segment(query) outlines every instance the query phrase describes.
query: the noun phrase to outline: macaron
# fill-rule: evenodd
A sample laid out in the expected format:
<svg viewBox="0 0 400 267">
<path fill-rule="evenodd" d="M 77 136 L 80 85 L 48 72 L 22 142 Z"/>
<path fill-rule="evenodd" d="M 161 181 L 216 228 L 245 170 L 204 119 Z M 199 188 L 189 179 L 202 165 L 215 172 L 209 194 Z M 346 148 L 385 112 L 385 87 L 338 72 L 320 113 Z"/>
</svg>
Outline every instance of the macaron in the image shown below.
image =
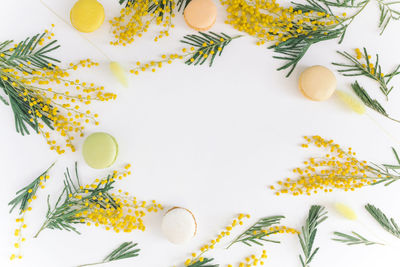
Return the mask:
<svg viewBox="0 0 400 267">
<path fill-rule="evenodd" d="M 98 132 L 90 135 L 85 139 L 82 150 L 83 156 L 86 163 L 91 167 L 95 169 L 103 169 L 111 166 L 115 161 L 117 157 L 118 153 L 118 145 L 114 137 L 106 133 L 102 132 Z"/>
<path fill-rule="evenodd" d="M 96 0 L 78 0 L 71 9 L 70 16 L 71 23 L 77 30 L 81 32 L 88 33 L 92 32 L 96 30 L 103 24 L 105 17 L 105 13 L 104 8 L 101 3 Z"/>
<path fill-rule="evenodd" d="M 186 7 L 184 11 L 184 17 L 185 21 L 189 27 L 197 31 L 207 31 L 215 24 L 217 15 L 217 8 L 213 0 L 192 0 Z"/>
<path fill-rule="evenodd" d="M 299 88 L 305 97 L 311 100 L 316 101 L 322 101 L 326 100 L 330 98 L 334 92 L 337 84 L 335 76 L 331 70 L 323 66 L 317 65 L 308 68 L 301 73 L 299 80 Z"/>
<path fill-rule="evenodd" d="M 196 234 L 197 230 L 197 223 L 195 218 L 192 212 L 185 208 L 178 207 L 174 207 L 166 212 L 166 213 L 163 217 L 161 227 L 162 231 L 164 235 L 171 243 L 178 244 L 183 244 L 187 242 L 193 238 Z"/>
</svg>

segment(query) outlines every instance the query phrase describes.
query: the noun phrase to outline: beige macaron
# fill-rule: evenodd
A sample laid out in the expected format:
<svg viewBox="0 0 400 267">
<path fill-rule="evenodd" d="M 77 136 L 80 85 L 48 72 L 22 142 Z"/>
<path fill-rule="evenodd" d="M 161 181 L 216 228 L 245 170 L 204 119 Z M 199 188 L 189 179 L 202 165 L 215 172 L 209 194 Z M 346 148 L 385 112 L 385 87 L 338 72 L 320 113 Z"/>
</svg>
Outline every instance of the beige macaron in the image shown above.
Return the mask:
<svg viewBox="0 0 400 267">
<path fill-rule="evenodd" d="M 316 101 L 322 101 L 326 100 L 330 98 L 334 92 L 337 84 L 335 76 L 331 70 L 323 66 L 317 65 L 308 68 L 301 73 L 299 80 L 299 88 L 305 97 L 311 100 Z"/>
<path fill-rule="evenodd" d="M 192 0 L 187 6 L 184 11 L 184 18 L 188 26 L 193 29 L 199 31 L 206 31 L 210 29 L 215 23 L 217 15 L 217 8 L 213 0 Z"/>
</svg>

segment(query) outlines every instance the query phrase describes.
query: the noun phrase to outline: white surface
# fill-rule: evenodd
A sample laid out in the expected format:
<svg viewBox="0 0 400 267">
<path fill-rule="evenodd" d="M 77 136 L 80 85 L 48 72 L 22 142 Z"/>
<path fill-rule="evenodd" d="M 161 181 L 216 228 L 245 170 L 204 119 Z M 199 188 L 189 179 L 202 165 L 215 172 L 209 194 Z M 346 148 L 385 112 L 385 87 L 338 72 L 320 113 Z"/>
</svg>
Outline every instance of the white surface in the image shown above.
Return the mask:
<svg viewBox="0 0 400 267">
<path fill-rule="evenodd" d="M 266 187 L 287 175 L 309 155 L 299 147 L 303 135 L 317 134 L 333 139 L 344 146 L 351 145 L 361 158 L 377 162 L 393 162 L 390 146 L 400 147 L 367 117 L 351 113 L 335 100 L 317 103 L 305 99 L 297 89 L 297 76 L 307 66 L 318 64 L 329 66 L 330 62 L 338 59 L 335 50 L 345 50 L 366 46 L 371 53 L 379 52 L 386 72 L 400 62 L 398 47 L 400 23 L 392 22 L 381 38 L 377 29 L 378 10 L 373 2 L 350 28 L 342 45 L 334 41 L 321 43 L 312 47 L 289 79 L 284 78 L 285 73 L 274 71 L 282 63 L 272 59 L 272 51 L 256 46 L 252 38 L 248 37 L 233 41 L 212 68 L 187 66 L 178 62 L 155 73 L 148 73 L 130 78 L 130 88 L 124 88 L 115 82 L 104 63 L 98 72 L 87 73 L 87 80 L 93 80 L 118 93 L 118 99 L 112 103 L 97 105 L 102 124 L 88 128 L 87 134 L 96 131 L 106 131 L 113 135 L 120 145 L 119 157 L 113 167 L 117 168 L 128 162 L 133 164 L 134 175 L 120 183 L 119 187 L 134 194 L 141 199 L 155 199 L 169 208 L 176 205 L 187 207 L 196 214 L 199 226 L 197 235 L 188 245 L 178 246 L 171 244 L 162 236 L 160 228 L 162 213 L 146 217 L 147 231 L 143 233 L 117 234 L 98 228 L 81 226 L 82 235 L 60 231 L 45 230 L 38 239 L 29 238 L 24 245 L 24 260 L 11 263 L 7 260 L 12 250 L 15 213 L 9 216 L 7 204 L 17 190 L 29 182 L 57 159 L 46 189 L 40 192 L 27 219 L 27 237 L 36 232 L 44 217 L 46 194 L 58 194 L 62 186 L 63 170 L 78 159 L 82 179 L 87 183 L 107 172 L 92 170 L 84 164 L 80 151 L 59 156 L 50 151 L 40 136 L 21 137 L 15 132 L 11 110 L 1 105 L 1 139 L 0 160 L 1 164 L 0 209 L 0 266 L 58 267 L 71 266 L 100 260 L 115 247 L 124 241 L 132 240 L 140 244 L 140 257 L 110 264 L 110 266 L 138 266 L 143 267 L 180 266 L 189 254 L 211 239 L 239 212 L 249 213 L 253 216 L 249 224 L 262 216 L 281 214 L 287 216 L 285 224 L 300 228 L 312 203 L 326 205 L 330 212 L 330 219 L 320 227 L 316 243 L 321 249 L 314 261 L 312 267 L 355 267 L 398 266 L 397 248 L 400 243 L 385 232 L 361 208 L 369 201 L 400 221 L 398 205 L 400 182 L 386 187 L 367 188 L 352 193 L 338 192 L 307 197 L 275 196 Z M 2 1 L 0 12 L 0 39 L 21 39 L 48 28 L 51 23 L 56 23 L 55 33 L 62 47 L 54 54 L 65 62 L 89 57 L 103 63 L 107 61 L 71 27 L 67 26 L 42 6 L 38 0 Z M 112 38 L 109 24 L 105 23 L 98 32 L 87 36 L 115 60 L 129 66 L 130 62 L 151 60 L 164 53 L 178 51 L 182 46 L 178 41 L 184 34 L 191 33 L 181 16 L 177 16 L 175 29 L 169 38 L 157 43 L 152 42 L 152 32 L 128 47 L 112 47 L 107 44 Z M 267 244 L 269 257 L 265 266 L 284 267 L 300 266 L 298 259 L 300 249 L 296 236 L 286 236 L 281 245 Z M 395 246 L 348 247 L 330 240 L 334 230 L 347 231 L 354 230 L 376 239 L 365 226 Z M 261 254 L 262 247 L 247 248 L 239 245 L 229 250 L 217 249 L 210 255 L 222 263 L 236 263 L 251 253 Z M 339 217 L 330 206 L 337 200 L 349 204 L 356 209 L 362 223 L 353 223 Z M 386 105 L 389 113 L 399 118 L 400 81 L 397 77 L 392 83 L 398 87 L 392 92 L 390 102 Z M 370 115 L 394 136 L 400 138 L 400 126 L 369 111 Z M 74 1 L 62 0 L 46 0 L 65 19 Z M 218 3 L 220 13 L 217 23 L 212 30 L 234 34 L 234 30 L 223 23 L 225 13 Z M 117 0 L 101 0 L 106 7 L 106 20 L 118 14 Z M 383 100 L 374 84 L 363 79 L 363 83 L 378 97 Z M 349 90 L 349 80 L 337 76 L 340 89 Z"/>
</svg>

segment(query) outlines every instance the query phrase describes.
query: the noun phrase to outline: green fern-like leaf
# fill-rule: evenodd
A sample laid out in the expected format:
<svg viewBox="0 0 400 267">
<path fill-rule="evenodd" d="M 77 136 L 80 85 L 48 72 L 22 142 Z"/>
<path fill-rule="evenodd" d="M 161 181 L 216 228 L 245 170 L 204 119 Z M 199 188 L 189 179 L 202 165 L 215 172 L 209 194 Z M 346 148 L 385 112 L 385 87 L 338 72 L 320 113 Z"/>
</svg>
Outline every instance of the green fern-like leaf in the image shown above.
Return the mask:
<svg viewBox="0 0 400 267">
<path fill-rule="evenodd" d="M 398 238 L 400 238 L 400 228 L 394 219 L 392 218 L 389 219 L 380 209 L 371 204 L 366 204 L 365 208 L 372 217 L 380 224 L 383 229 L 390 233 L 394 236 Z"/>
<path fill-rule="evenodd" d="M 253 244 L 262 246 L 264 244 L 261 242 L 267 242 L 280 243 L 279 241 L 268 239 L 266 237 L 273 234 L 278 231 L 268 231 L 268 228 L 272 226 L 280 223 L 281 219 L 286 218 L 283 216 L 271 216 L 269 217 L 265 217 L 260 219 L 254 224 L 246 230 L 231 242 L 228 248 L 234 244 L 238 243 L 242 243 L 251 247 Z"/>
<path fill-rule="evenodd" d="M 50 167 L 36 178 L 29 184 L 23 188 L 16 192 L 16 197 L 7 204 L 12 207 L 11 208 L 10 213 L 17 207 L 18 207 L 20 214 L 26 210 L 28 204 L 28 200 L 32 198 L 36 193 L 38 189 L 40 184 L 42 181 L 46 181 L 46 176 L 55 163 L 53 163 Z"/>
<path fill-rule="evenodd" d="M 396 10 L 394 6 L 400 4 L 400 1 L 394 1 L 386 2 L 382 0 L 377 0 L 379 6 L 380 14 L 379 23 L 379 27 L 381 30 L 380 34 L 382 35 L 385 30 L 390 22 L 394 20 L 400 20 L 400 11 Z"/>
<path fill-rule="evenodd" d="M 220 56 L 223 52 L 225 47 L 234 39 L 241 37 L 240 35 L 232 37 L 224 33 L 219 34 L 212 32 L 205 33 L 200 31 L 199 34 L 186 35 L 181 42 L 189 45 L 195 48 L 195 51 L 191 55 L 185 62 L 185 64 L 190 65 L 203 65 L 208 59 L 210 68 L 212 66 L 217 55 Z"/>
<path fill-rule="evenodd" d="M 201 262 L 200 260 L 193 262 L 195 263 L 192 263 L 186 266 L 189 267 L 217 267 L 220 265 L 218 264 L 214 264 L 211 262 L 215 259 L 211 258 L 204 258 Z"/>
<path fill-rule="evenodd" d="M 302 228 L 302 232 L 298 235 L 300 244 L 304 255 L 299 255 L 300 261 L 303 267 L 309 267 L 312 260 L 319 250 L 319 248 L 314 248 L 314 243 L 317 232 L 317 228 L 321 223 L 327 219 L 326 213 L 324 207 L 318 205 L 314 205 L 310 208 L 306 223 Z"/>
<path fill-rule="evenodd" d="M 362 244 L 367 246 L 374 245 L 384 245 L 382 244 L 377 242 L 371 241 L 357 233 L 353 231 L 352 230 L 351 234 L 347 234 L 339 232 L 334 232 L 335 238 L 332 239 L 332 240 L 343 243 L 347 245 L 358 245 Z"/>
</svg>

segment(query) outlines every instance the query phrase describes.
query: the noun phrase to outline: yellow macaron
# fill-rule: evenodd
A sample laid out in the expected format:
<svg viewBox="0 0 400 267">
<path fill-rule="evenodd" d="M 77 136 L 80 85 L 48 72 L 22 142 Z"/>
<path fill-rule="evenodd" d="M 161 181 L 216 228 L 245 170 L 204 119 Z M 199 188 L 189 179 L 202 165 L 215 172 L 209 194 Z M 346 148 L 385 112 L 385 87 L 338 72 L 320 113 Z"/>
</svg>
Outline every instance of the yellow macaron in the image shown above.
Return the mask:
<svg viewBox="0 0 400 267">
<path fill-rule="evenodd" d="M 71 23 L 77 30 L 81 32 L 88 33 L 92 32 L 96 30 L 103 24 L 105 17 L 105 13 L 104 8 L 101 3 L 96 0 L 78 0 L 71 9 L 70 16 Z"/>
<path fill-rule="evenodd" d="M 217 15 L 217 8 L 213 0 L 192 0 L 187 6 L 184 11 L 184 17 L 185 21 L 189 27 L 195 30 L 200 31 L 207 31 L 215 24 Z"/>
</svg>

